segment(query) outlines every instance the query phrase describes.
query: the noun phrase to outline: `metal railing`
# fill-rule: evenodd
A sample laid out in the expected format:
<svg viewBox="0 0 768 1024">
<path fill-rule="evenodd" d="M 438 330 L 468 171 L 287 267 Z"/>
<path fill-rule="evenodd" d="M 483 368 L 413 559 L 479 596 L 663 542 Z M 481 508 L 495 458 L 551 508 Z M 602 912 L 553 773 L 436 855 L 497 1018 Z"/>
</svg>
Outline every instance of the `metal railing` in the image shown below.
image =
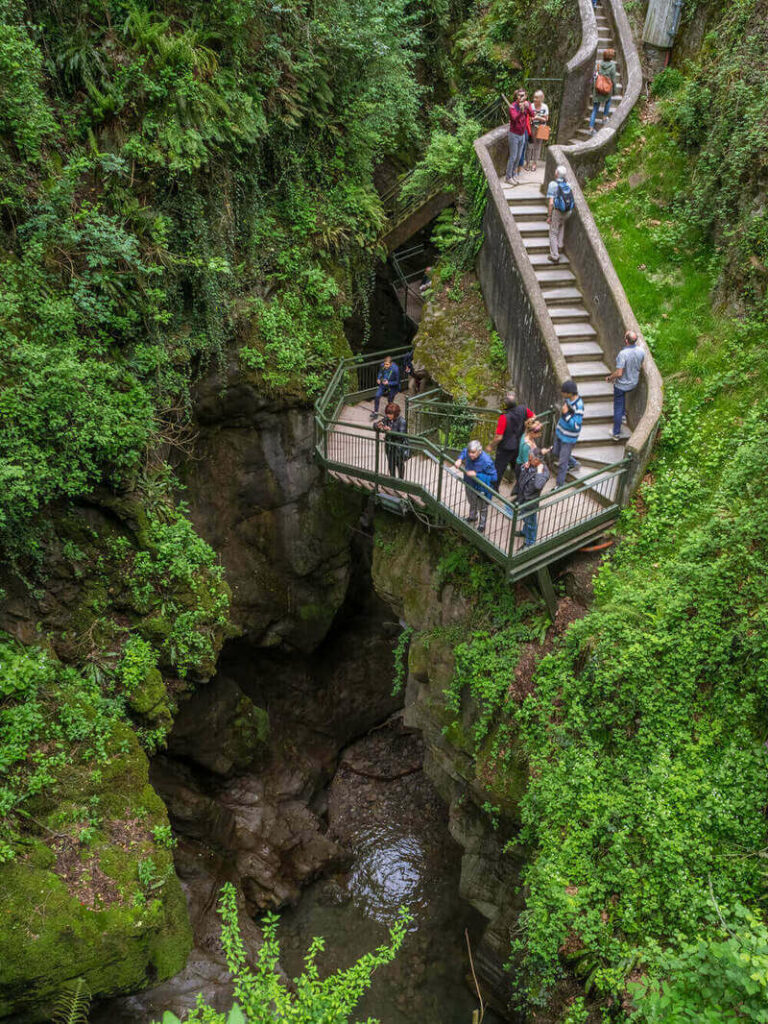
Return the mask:
<svg viewBox="0 0 768 1024">
<path fill-rule="evenodd" d="M 627 457 L 523 504 L 505 497 L 478 481 L 474 483 L 480 515 L 470 523 L 471 508 L 464 473 L 455 467 L 459 447 L 478 434 L 493 432 L 499 411 L 452 403 L 440 388 L 405 400 L 408 432 L 404 434 L 384 433 L 360 415 L 359 405 L 376 393 L 376 375 L 384 355 L 400 360 L 407 350 L 395 350 L 346 359 L 340 363 L 325 392 L 316 405 L 316 456 L 325 468 L 343 482 L 369 492 L 384 503 L 396 502 L 426 511 L 448 523 L 461 536 L 505 568 L 511 579 L 519 579 L 576 549 L 615 520 L 623 504 L 631 459 Z M 465 417 L 460 442 L 453 434 L 453 425 L 449 421 L 457 412 Z M 539 416 L 551 437 L 556 412 L 548 410 Z M 471 430 L 463 429 L 471 419 Z"/>
<path fill-rule="evenodd" d="M 420 287 L 424 274 L 425 268 L 423 264 L 426 248 L 422 243 L 405 248 L 401 248 L 390 254 L 389 258 L 394 274 L 393 288 L 403 311 L 404 322 L 410 320 L 413 325 L 418 323 L 423 307 L 424 300 Z M 419 265 L 414 268 L 414 263 Z"/>
</svg>

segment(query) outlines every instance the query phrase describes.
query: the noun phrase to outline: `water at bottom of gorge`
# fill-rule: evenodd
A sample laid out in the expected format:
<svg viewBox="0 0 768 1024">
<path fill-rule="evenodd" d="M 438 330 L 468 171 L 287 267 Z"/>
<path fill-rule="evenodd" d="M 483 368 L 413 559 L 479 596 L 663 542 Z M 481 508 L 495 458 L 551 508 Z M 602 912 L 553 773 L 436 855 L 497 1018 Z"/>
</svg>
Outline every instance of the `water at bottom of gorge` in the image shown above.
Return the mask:
<svg viewBox="0 0 768 1024">
<path fill-rule="evenodd" d="M 313 937 L 324 936 L 326 949 L 318 958 L 321 974 L 350 965 L 359 956 L 387 940 L 387 929 L 402 904 L 414 915 L 405 943 L 394 962 L 376 971 L 371 988 L 356 1009 L 353 1020 L 375 1017 L 388 1024 L 470 1024 L 479 1000 L 465 983 L 469 970 L 464 929 L 476 947 L 484 923 L 479 913 L 458 897 L 461 851 L 449 835 L 447 810 L 421 769 L 423 747 L 419 738 L 392 727 L 376 732 L 347 748 L 328 794 L 329 833 L 349 849 L 353 859 L 346 873 L 316 882 L 306 890 L 297 906 L 282 912 L 280 926 L 281 964 L 291 979 L 303 970 L 303 957 Z M 497 1019 L 487 1011 L 483 1024 L 493 1024 Z"/>
</svg>

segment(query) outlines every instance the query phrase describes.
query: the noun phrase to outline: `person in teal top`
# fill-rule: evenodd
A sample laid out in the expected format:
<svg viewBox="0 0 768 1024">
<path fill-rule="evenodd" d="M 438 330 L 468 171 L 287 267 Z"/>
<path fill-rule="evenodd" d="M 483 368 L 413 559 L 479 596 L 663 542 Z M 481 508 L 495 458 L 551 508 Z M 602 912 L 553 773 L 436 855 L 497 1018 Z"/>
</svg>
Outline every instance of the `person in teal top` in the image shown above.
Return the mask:
<svg viewBox="0 0 768 1024">
<path fill-rule="evenodd" d="M 520 473 L 522 466 L 527 462 L 531 449 L 539 446 L 543 425 L 538 421 L 534 419 L 527 427 L 524 435 L 520 442 L 518 454 L 515 466 L 515 474 L 516 480 L 519 480 Z M 544 453 L 548 452 L 550 450 L 545 448 Z"/>
</svg>

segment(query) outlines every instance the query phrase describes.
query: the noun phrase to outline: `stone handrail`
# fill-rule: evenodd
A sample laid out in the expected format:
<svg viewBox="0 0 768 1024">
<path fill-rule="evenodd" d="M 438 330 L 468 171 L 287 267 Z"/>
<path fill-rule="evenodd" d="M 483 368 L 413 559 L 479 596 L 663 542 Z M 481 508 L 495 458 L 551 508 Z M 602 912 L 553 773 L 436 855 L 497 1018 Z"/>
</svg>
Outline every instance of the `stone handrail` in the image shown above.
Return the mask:
<svg viewBox="0 0 768 1024">
<path fill-rule="evenodd" d="M 621 0 L 606 0 L 618 45 L 618 62 L 623 72 L 624 90 L 621 106 L 611 115 L 609 123 L 605 125 L 591 138 L 577 144 L 558 147 L 568 158 L 568 162 L 581 182 L 601 169 L 605 157 L 616 148 L 618 137 L 642 92 L 643 80 L 641 65 L 631 28 Z M 591 87 L 592 71 L 590 67 L 586 89 L 583 85 L 581 112 Z M 566 79 L 566 89 L 571 87 L 570 79 Z M 551 166 L 555 166 L 563 160 L 558 159 Z M 546 171 L 549 176 L 550 166 L 548 162 Z M 562 139 L 567 137 L 566 133 L 560 133 Z M 584 0 L 578 0 L 583 9 Z"/>
<path fill-rule="evenodd" d="M 582 40 L 579 49 L 566 66 L 563 93 L 559 118 L 558 133 L 564 138 L 570 138 L 583 117 L 584 99 L 590 87 L 597 54 L 598 34 L 594 8 L 590 0 L 578 0 L 582 25 Z"/>
<path fill-rule="evenodd" d="M 488 310 L 507 345 L 519 389 L 539 405 L 559 399 L 559 383 L 569 375 L 542 293 L 499 180 L 506 161 L 507 133 L 506 124 L 477 139 L 474 146 L 488 183 L 489 199 L 484 220 L 485 241 L 478 260 L 478 270 Z M 643 90 L 640 61 L 621 0 L 608 0 L 625 76 L 625 97 L 608 125 L 583 143 L 548 147 L 545 181 L 553 178 L 555 165 L 564 164 L 576 196 L 576 207 L 567 224 L 566 244 L 577 256 L 572 265 L 582 287 L 585 303 L 598 331 L 607 364 L 612 366 L 627 329 L 640 329 L 578 181 L 600 168 L 606 155 L 617 146 L 617 134 Z M 628 412 L 635 425 L 625 449 L 634 457 L 630 489 L 638 483 L 650 454 L 662 407 L 662 378 L 647 347 L 640 383 L 631 396 Z M 582 45 L 567 67 L 565 90 L 573 95 L 583 117 L 588 102 L 597 38 L 592 0 L 579 0 L 583 29 Z"/>
</svg>

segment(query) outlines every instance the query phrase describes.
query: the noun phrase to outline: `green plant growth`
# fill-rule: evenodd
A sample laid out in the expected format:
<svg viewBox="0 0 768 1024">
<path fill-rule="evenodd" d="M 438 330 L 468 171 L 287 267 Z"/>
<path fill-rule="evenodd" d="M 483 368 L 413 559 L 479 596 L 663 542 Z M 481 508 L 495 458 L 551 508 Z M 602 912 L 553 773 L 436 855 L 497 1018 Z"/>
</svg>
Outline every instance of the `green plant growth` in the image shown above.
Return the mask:
<svg viewBox="0 0 768 1024">
<path fill-rule="evenodd" d="M 764 883 L 761 857 L 766 844 L 765 740 L 768 580 L 766 508 L 761 488 L 768 472 L 766 427 L 768 374 L 762 309 L 756 303 L 740 321 L 712 311 L 710 301 L 721 263 L 699 218 L 686 212 L 694 166 L 684 158 L 663 104 L 632 123 L 603 173 L 586 192 L 619 275 L 662 372 L 668 380 L 664 420 L 649 474 L 619 527 L 624 541 L 596 578 L 594 607 L 539 666 L 533 693 L 513 712 L 531 776 L 522 807 L 525 839 L 535 852 L 523 878 L 527 893 L 516 950 L 519 978 L 529 1004 L 543 1004 L 566 971 L 575 973 L 603 1006 L 624 999 L 627 977 L 644 975 L 646 1020 L 701 1020 L 688 999 L 720 955 L 727 961 L 738 947 L 724 948 L 717 906 L 748 905 L 758 948 Z M 729 1014 L 738 998 L 759 998 L 760 957 L 745 988 L 743 973 L 723 974 L 723 989 L 711 987 L 712 1005 Z"/>
<path fill-rule="evenodd" d="M 83 978 L 79 978 L 63 989 L 51 1017 L 51 1024 L 88 1024 L 91 999 L 87 986 Z"/>
<path fill-rule="evenodd" d="M 407 680 L 407 657 L 408 647 L 413 633 L 413 629 L 409 627 L 405 627 L 400 634 L 394 648 L 393 655 L 394 660 L 393 681 L 393 687 L 392 691 L 393 695 L 399 694 L 402 690 Z"/>
<path fill-rule="evenodd" d="M 228 1015 L 216 1012 L 199 1000 L 196 1010 L 185 1019 L 198 1024 L 240 1024 L 245 1018 L 252 1024 L 273 1024 L 277 1021 L 291 1021 L 297 1024 L 347 1024 L 359 999 L 369 987 L 374 971 L 393 960 L 403 943 L 411 917 L 405 908 L 401 908 L 396 921 L 389 931 L 389 943 L 361 957 L 356 964 L 321 979 L 317 960 L 326 945 L 321 937 L 313 940 L 305 958 L 305 970 L 293 983 L 292 989 L 287 986 L 278 970 L 280 950 L 277 932 L 279 917 L 269 913 L 263 920 L 263 944 L 256 953 L 254 970 L 247 966 L 248 955 L 239 932 L 236 894 L 233 886 L 228 882 L 222 890 L 219 912 L 222 918 L 222 941 L 228 968 L 234 982 L 236 1004 Z M 179 1024 L 174 1015 L 166 1012 L 161 1024 Z"/>
<path fill-rule="evenodd" d="M 660 952 L 654 970 L 659 979 L 631 983 L 629 989 L 635 1008 L 632 1019 L 640 1024 L 734 1024 L 745 1021 L 763 1024 L 768 1020 L 768 929 L 760 918 L 742 906 L 736 906 L 728 921 L 721 920 L 720 935 L 707 937 L 683 946 L 681 950 Z"/>
</svg>

